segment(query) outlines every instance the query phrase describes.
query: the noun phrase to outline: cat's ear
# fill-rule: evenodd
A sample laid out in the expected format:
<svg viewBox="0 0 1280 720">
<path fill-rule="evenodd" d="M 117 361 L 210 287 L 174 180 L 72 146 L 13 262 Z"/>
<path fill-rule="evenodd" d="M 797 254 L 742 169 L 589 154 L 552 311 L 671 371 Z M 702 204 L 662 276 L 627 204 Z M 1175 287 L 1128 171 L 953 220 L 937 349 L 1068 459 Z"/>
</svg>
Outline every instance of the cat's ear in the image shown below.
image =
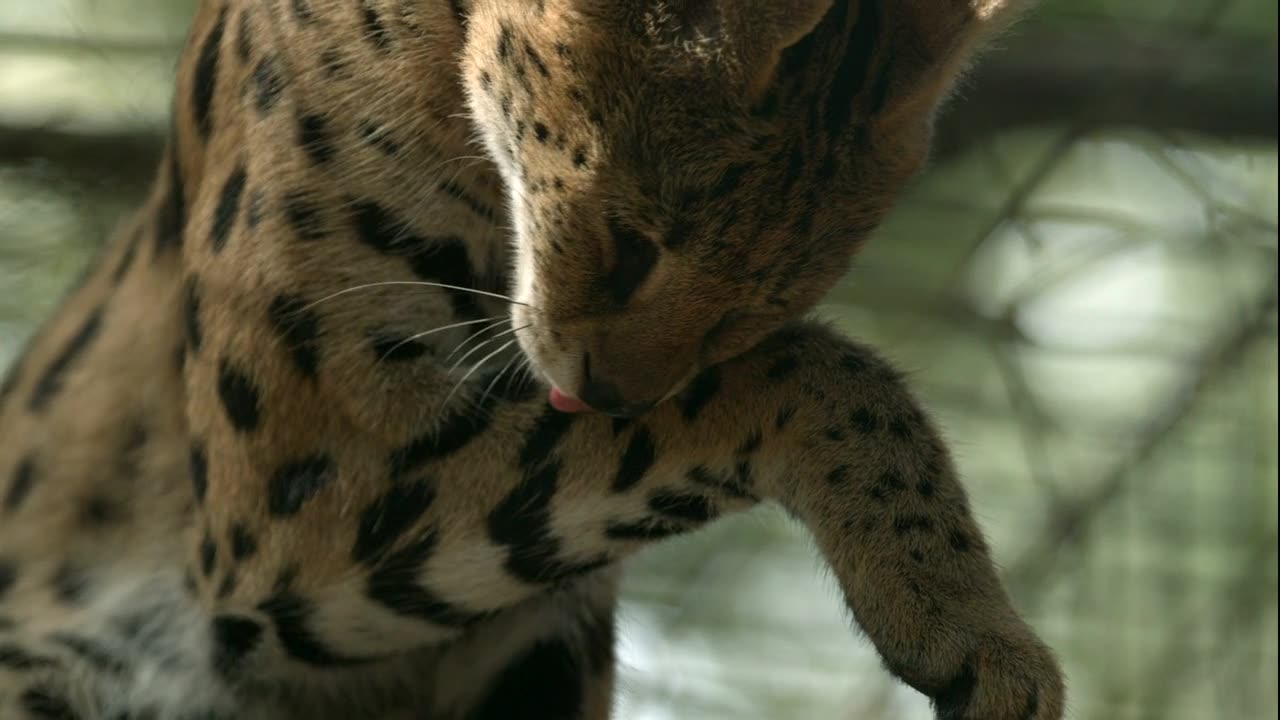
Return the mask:
<svg viewBox="0 0 1280 720">
<path fill-rule="evenodd" d="M 858 21 L 874 8 L 881 16 L 881 26 L 873 72 L 875 81 L 864 86 L 883 88 L 884 96 L 877 100 L 879 121 L 891 120 L 895 117 L 929 118 L 946 97 L 989 37 L 1003 30 L 1034 0 L 863 0 L 849 3 L 861 8 Z"/>
<path fill-rule="evenodd" d="M 689 52 L 706 55 L 708 60 L 724 62 L 730 70 L 741 77 L 749 94 L 755 96 L 763 93 L 771 81 L 783 51 L 812 32 L 833 5 L 846 0 L 663 0 L 652 6 L 647 19 L 648 31 L 665 42 L 679 45 Z"/>
<path fill-rule="evenodd" d="M 834 69 L 832 82 L 846 81 L 866 90 L 884 93 L 875 103 L 885 117 L 901 112 L 928 113 L 945 97 L 986 35 L 1001 29 L 1014 15 L 1014 11 L 1032 0 L 661 0 L 650 5 L 646 20 L 651 34 L 722 63 L 740 76 L 752 100 L 764 94 L 774 81 L 784 52 L 820 28 L 823 34 L 844 35 L 842 57 L 819 60 L 829 62 L 848 61 Z M 858 79 L 843 75 L 860 72 Z"/>
</svg>

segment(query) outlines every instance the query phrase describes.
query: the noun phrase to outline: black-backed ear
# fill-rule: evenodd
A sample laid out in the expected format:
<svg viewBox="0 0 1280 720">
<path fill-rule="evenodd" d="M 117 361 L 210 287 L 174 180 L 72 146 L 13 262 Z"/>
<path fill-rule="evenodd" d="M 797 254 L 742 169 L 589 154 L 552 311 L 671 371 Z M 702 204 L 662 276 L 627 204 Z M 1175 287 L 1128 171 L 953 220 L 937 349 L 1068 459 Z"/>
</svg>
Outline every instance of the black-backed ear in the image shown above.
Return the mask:
<svg viewBox="0 0 1280 720">
<path fill-rule="evenodd" d="M 763 93 L 770 83 L 782 52 L 810 33 L 837 0 L 661 0 L 649 6 L 644 22 L 646 33 L 662 44 L 680 46 L 686 51 L 704 56 L 707 60 L 720 63 L 741 79 L 747 93 L 754 98 Z"/>
<path fill-rule="evenodd" d="M 881 98 L 877 122 L 891 122 L 900 117 L 929 117 L 947 97 L 986 40 L 1007 27 L 1032 0 L 862 0 L 858 5 L 876 2 L 883 16 L 875 73 L 882 76 L 880 86 L 886 89 L 885 97 Z"/>
</svg>

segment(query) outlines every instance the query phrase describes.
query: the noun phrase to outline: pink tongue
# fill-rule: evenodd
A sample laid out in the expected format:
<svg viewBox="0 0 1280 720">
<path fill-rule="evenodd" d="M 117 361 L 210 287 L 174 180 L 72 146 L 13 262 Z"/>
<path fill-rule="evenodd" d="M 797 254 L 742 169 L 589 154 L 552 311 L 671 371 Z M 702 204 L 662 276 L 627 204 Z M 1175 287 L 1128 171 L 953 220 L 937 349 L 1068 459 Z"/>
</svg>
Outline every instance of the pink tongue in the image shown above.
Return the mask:
<svg viewBox="0 0 1280 720">
<path fill-rule="evenodd" d="M 592 409 L 580 400 L 571 396 L 565 394 L 553 386 L 549 394 L 549 403 L 556 410 L 567 413 L 573 413 L 590 412 Z"/>
</svg>

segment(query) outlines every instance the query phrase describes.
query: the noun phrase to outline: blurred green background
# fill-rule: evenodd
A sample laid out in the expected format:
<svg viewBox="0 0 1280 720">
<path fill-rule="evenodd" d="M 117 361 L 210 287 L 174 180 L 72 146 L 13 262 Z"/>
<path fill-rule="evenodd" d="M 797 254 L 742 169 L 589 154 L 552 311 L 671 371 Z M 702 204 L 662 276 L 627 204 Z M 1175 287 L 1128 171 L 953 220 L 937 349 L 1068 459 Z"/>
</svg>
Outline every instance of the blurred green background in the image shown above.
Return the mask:
<svg viewBox="0 0 1280 720">
<path fill-rule="evenodd" d="M 987 56 L 941 119 L 935 161 L 821 311 L 910 370 L 914 384 L 943 421 L 1018 603 L 1065 660 L 1074 717 L 1082 720 L 1259 719 L 1277 716 L 1277 7 L 1274 0 L 1048 0 Z M 171 71 L 194 0 L 2 0 L 0 14 L 0 365 L 5 366 L 146 183 L 166 124 Z M 623 616 L 621 718 L 640 720 L 923 720 L 930 715 L 923 699 L 887 680 L 868 643 L 850 630 L 833 585 L 804 532 L 775 510 L 761 509 L 647 553 L 633 563 Z"/>
</svg>

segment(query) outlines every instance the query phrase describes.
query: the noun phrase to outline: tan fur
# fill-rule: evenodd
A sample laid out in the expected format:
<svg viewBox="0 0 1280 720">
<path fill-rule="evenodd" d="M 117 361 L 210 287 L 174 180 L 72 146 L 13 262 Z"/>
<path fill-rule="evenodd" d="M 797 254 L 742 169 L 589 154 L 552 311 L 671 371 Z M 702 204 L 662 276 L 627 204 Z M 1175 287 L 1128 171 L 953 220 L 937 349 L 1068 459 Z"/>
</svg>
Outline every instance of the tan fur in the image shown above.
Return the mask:
<svg viewBox="0 0 1280 720">
<path fill-rule="evenodd" d="M 533 719 L 608 718 L 616 563 L 649 543 L 768 499 L 780 503 L 810 527 L 856 618 L 895 675 L 933 697 L 942 719 L 1055 720 L 1063 716 L 1063 683 L 1053 657 L 1009 605 L 943 443 L 896 373 L 868 350 L 800 318 L 829 288 L 927 155 L 932 114 L 980 38 L 1009 16 L 1004 3 L 939 0 L 785 2 L 554 0 L 283 0 L 203 2 L 178 74 L 171 145 L 151 196 L 20 361 L 0 405 L 0 569 L 14 578 L 0 593 L 0 651 L 0 698 L 0 718 L 37 716 L 40 701 L 87 719 L 151 710 L 166 718 L 207 711 L 245 717 L 493 719 L 518 711 Z M 545 382 L 585 396 L 607 383 L 620 414 L 563 415 L 547 407 Z M 123 613 L 151 601 L 151 641 L 114 634 Z M 412 284 L 425 279 L 496 295 Z M 514 370 L 527 354 L 532 381 Z M 103 655 L 125 663 L 104 671 Z"/>
</svg>

